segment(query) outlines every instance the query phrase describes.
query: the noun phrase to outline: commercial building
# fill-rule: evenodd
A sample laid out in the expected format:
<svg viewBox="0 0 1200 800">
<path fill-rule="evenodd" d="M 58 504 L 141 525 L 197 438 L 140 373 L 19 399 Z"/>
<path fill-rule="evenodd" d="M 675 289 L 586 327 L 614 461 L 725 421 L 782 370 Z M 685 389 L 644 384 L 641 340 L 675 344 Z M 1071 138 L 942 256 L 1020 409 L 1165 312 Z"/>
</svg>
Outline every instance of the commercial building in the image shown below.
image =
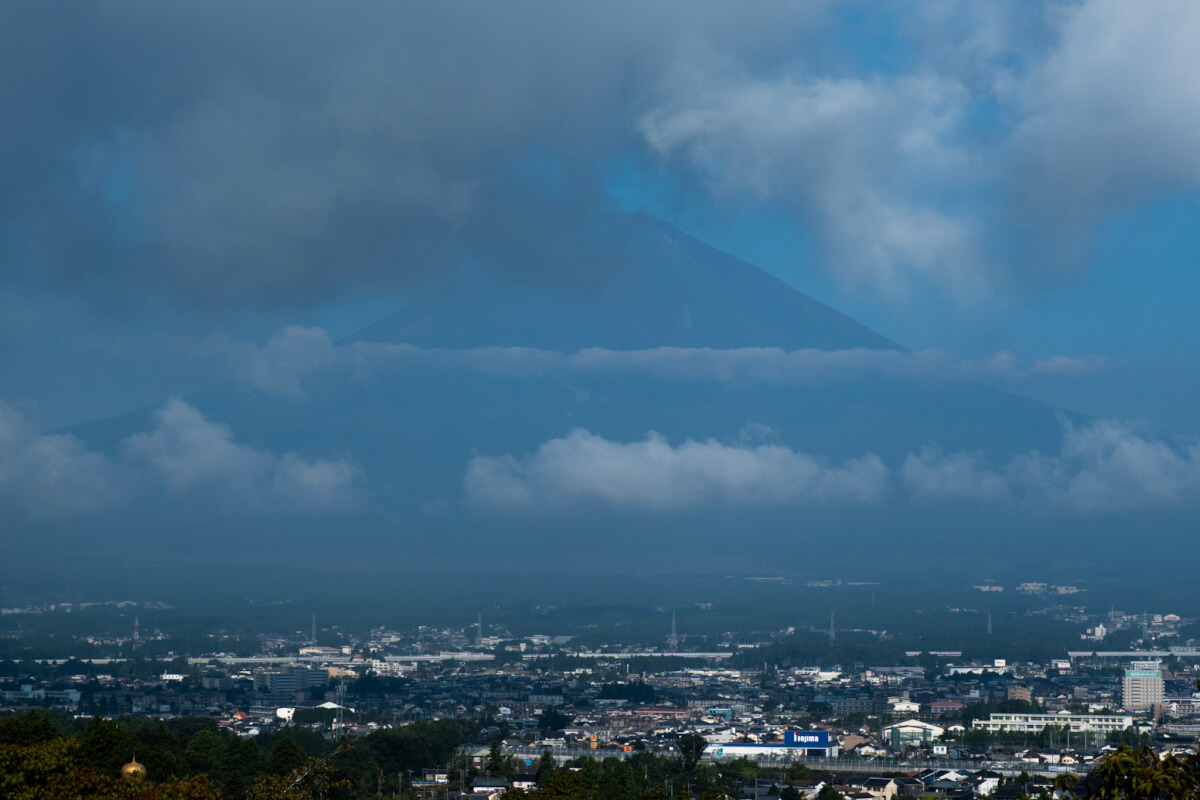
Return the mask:
<svg viewBox="0 0 1200 800">
<path fill-rule="evenodd" d="M 1163 705 L 1164 699 L 1164 686 L 1160 662 L 1133 662 L 1132 668 L 1125 670 L 1122 687 L 1122 706 L 1126 711 L 1137 712 L 1151 711 L 1154 707 Z"/>
<path fill-rule="evenodd" d="M 743 743 L 711 744 L 706 747 L 704 755 L 707 759 L 718 760 L 735 759 L 744 757 L 752 760 L 769 759 L 795 759 L 837 757 L 839 750 L 836 740 L 831 740 L 829 732 L 819 731 L 787 731 L 783 743 Z"/>
<path fill-rule="evenodd" d="M 1047 725 L 1068 726 L 1072 732 L 1102 732 L 1123 731 L 1133 726 L 1133 717 L 1129 715 L 1093 715 L 1060 713 L 1056 714 L 1028 714 L 992 713 L 988 719 L 976 719 L 971 726 L 977 729 L 984 729 L 990 732 L 1041 732 Z"/>
<path fill-rule="evenodd" d="M 900 752 L 909 747 L 922 747 L 930 744 L 945 733 L 945 728 L 918 720 L 911 719 L 886 726 L 882 729 L 882 738 L 893 752 Z"/>
<path fill-rule="evenodd" d="M 77 690 L 48 690 L 40 688 L 34 688 L 32 684 L 21 684 L 19 691 L 8 690 L 0 691 L 0 699 L 5 702 L 32 703 L 48 700 L 60 704 L 79 704 L 82 694 Z"/>
<path fill-rule="evenodd" d="M 263 671 L 255 676 L 256 687 L 264 688 L 273 693 L 290 693 L 325 684 L 329 681 L 329 673 L 325 670 L 299 666 L 282 670 Z"/>
</svg>

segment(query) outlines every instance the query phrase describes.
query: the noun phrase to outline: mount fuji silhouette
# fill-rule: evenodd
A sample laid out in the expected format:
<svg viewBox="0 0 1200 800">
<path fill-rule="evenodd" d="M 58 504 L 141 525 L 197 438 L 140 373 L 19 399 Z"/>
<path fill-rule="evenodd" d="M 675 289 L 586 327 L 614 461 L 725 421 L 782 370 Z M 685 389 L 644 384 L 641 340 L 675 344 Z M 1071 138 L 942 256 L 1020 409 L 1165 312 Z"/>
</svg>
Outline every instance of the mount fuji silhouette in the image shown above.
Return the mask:
<svg viewBox="0 0 1200 800">
<path fill-rule="evenodd" d="M 689 440 L 739 443 L 751 435 L 829 460 L 876 455 L 894 470 L 907 455 L 933 443 L 947 451 L 983 451 L 997 464 L 1028 450 L 1056 451 L 1062 442 L 1062 412 L 1028 398 L 971 380 L 867 372 L 823 380 L 775 381 L 658 374 L 653 369 L 557 369 L 524 371 L 486 368 L 497 347 L 568 356 L 597 347 L 607 354 L 673 348 L 712 354 L 743 348 L 904 353 L 899 345 L 764 272 L 653 219 L 616 216 L 591 225 L 569 239 L 578 258 L 560 273 L 519 279 L 481 264 L 337 344 L 346 359 L 380 346 L 429 355 L 363 374 L 349 368 L 308 379 L 301 398 L 245 388 L 214 390 L 185 398 L 209 419 L 229 426 L 238 441 L 261 449 L 311 458 L 349 457 L 364 474 L 365 507 L 344 521 L 306 518 L 212 521 L 206 509 L 192 509 L 180 530 L 225 532 L 241 547 L 258 546 L 278 554 L 281 541 L 303 541 L 310 552 L 332 530 L 379 552 L 434 555 L 477 550 L 485 540 L 495 552 L 539 542 L 570 551 L 568 530 L 604 538 L 617 530 L 640 547 L 656 541 L 670 551 L 684 527 L 700 552 L 715 556 L 721 534 L 749 520 L 763 536 L 793 537 L 799 523 L 796 508 L 691 510 L 664 515 L 592 507 L 579 517 L 492 514 L 473 509 L 464 497 L 464 477 L 474 456 L 521 457 L 579 428 L 614 442 L 638 442 L 654 431 L 675 446 Z M 936 532 L 945 526 L 921 510 L 879 511 L 803 511 L 804 524 L 846 534 L 860 526 L 897 526 Z M 73 429 L 91 447 L 118 454 L 122 439 L 154 427 L 156 408 L 145 408 Z M 470 350 L 475 366 L 465 367 L 452 356 Z M 178 516 L 164 500 L 162 514 Z"/>
</svg>

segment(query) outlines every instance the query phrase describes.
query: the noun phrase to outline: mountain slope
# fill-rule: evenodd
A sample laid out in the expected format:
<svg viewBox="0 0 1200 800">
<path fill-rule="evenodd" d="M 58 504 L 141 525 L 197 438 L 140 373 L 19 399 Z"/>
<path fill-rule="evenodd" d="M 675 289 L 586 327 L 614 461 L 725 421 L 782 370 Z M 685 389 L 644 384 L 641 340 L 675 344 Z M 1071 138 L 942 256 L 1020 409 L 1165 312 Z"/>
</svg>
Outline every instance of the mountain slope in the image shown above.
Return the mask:
<svg viewBox="0 0 1200 800">
<path fill-rule="evenodd" d="M 766 347 L 794 349 L 899 348 L 895 343 L 751 265 L 708 246 L 663 223 L 640 215 L 599 219 L 580 234 L 578 251 L 562 258 L 573 262 L 562 269 L 569 278 L 572 269 L 585 269 L 589 273 L 555 287 L 498 281 L 481 271 L 465 273 L 454 282 L 348 337 L 344 342 L 369 341 L 457 348 L 493 346 L 521 346 L 570 352 L 588 347 L 643 349 L 664 346 L 725 348 Z"/>
</svg>

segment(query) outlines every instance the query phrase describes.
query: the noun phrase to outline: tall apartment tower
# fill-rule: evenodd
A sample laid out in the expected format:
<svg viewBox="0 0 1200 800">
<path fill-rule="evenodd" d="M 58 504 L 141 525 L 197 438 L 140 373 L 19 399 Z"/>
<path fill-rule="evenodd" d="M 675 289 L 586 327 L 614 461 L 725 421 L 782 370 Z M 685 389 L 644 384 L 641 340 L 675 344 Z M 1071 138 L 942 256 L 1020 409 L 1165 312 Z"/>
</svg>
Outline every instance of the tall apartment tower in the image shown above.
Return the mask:
<svg viewBox="0 0 1200 800">
<path fill-rule="evenodd" d="M 1125 670 L 1122 688 L 1122 705 L 1125 710 L 1133 712 L 1147 712 L 1164 703 L 1164 686 L 1161 669 L 1161 662 L 1153 661 L 1145 662 L 1133 662 L 1130 669 Z"/>
</svg>

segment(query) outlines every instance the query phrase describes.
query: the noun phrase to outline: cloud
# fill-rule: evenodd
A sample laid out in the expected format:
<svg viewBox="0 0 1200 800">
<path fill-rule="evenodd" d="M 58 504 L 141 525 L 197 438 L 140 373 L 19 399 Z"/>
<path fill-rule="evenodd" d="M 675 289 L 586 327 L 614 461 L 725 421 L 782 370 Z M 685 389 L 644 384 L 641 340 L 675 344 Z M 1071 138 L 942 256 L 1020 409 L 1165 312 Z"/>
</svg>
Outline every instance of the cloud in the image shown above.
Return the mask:
<svg viewBox="0 0 1200 800">
<path fill-rule="evenodd" d="M 0 237 L 10 253 L 38 253 L 33 269 L 107 289 L 154 286 L 219 305 L 284 303 L 325 297 L 328 291 L 407 284 L 464 257 L 476 235 L 523 215 L 521 160 L 545 150 L 563 163 L 568 180 L 586 184 L 595 161 L 628 145 L 630 108 L 646 79 L 678 59 L 783 50 L 821 9 L 772 0 L 750 15 L 716 0 L 564 6 L 519 2 L 496 7 L 454 2 L 419 5 L 369 1 L 347 14 L 310 0 L 265 3 L 248 14 L 242 4 L 221 0 L 191 7 L 144 4 L 92 7 L 67 16 L 33 5 L 12 13 L 0 33 L 0 103 L 23 124 L 0 137 L 0 218 L 11 221 Z M 513 258 L 507 267 L 520 272 L 526 259 Z M 3 259 L 11 270 L 29 262 Z"/>
<path fill-rule="evenodd" d="M 1011 502 L 1028 509 L 1092 513 L 1123 509 L 1189 507 L 1200 501 L 1200 445 L 1193 443 L 1180 445 L 1139 435 L 1131 426 L 1115 421 L 1098 421 L 1083 426 L 1065 425 L 1062 449 L 1056 456 L 1033 452 L 1020 455 L 1001 468 L 990 467 L 981 453 L 944 453 L 932 446 L 909 455 L 898 472 L 901 484 L 917 501 L 988 500 Z"/>
<path fill-rule="evenodd" d="M 908 454 L 899 471 L 900 482 L 916 501 L 1001 500 L 1010 498 L 1010 487 L 1005 477 L 989 470 L 983 452 L 961 452 L 945 454 L 935 444 L 922 448 L 917 454 Z"/>
<path fill-rule="evenodd" d="M 131 461 L 143 463 L 175 495 L 202 495 L 235 508 L 255 510 L 326 510 L 350 508 L 357 504 L 361 470 L 349 460 L 306 460 L 293 453 L 277 456 L 267 451 L 235 442 L 229 426 L 210 421 L 183 400 L 173 399 L 158 412 L 155 429 L 147 433 L 134 434 L 122 442 L 122 452 Z"/>
<path fill-rule="evenodd" d="M 951 76 L 905 75 L 867 79 L 823 77 L 790 72 L 777 78 L 684 71 L 664 81 L 662 102 L 642 116 L 638 126 L 653 151 L 698 173 L 718 196 L 749 195 L 763 201 L 780 201 L 795 209 L 824 243 L 836 274 L 850 283 L 871 285 L 889 294 L 905 292 L 911 276 L 920 275 L 961 297 L 975 297 L 991 287 L 994 269 L 977 242 L 980 222 L 961 208 L 935 200 L 937 193 L 955 185 L 963 174 L 980 170 L 975 156 L 962 144 L 959 129 L 971 99 L 968 90 Z"/>
<path fill-rule="evenodd" d="M 210 338 L 192 353 L 202 359 L 214 359 L 228 366 L 240 382 L 262 392 L 300 399 L 304 397 L 302 382 L 309 377 L 335 366 L 339 354 L 325 329 L 290 325 L 272 336 L 264 346 L 218 337 Z"/>
<path fill-rule="evenodd" d="M 663 347 L 640 350 L 585 349 L 572 353 L 521 347 L 447 348 L 423 348 L 412 345 L 360 342 L 335 348 L 323 329 L 291 326 L 271 339 L 264 347 L 224 340 L 206 345 L 205 354 L 216 353 L 227 360 L 240 380 L 258 390 L 295 397 L 303 396 L 303 380 L 340 367 L 358 381 L 368 381 L 381 373 L 419 366 L 469 370 L 504 376 L 540 376 L 555 372 L 586 374 L 629 373 L 670 380 L 745 381 L 775 383 L 848 380 L 874 375 L 906 379 L 979 380 L 1014 383 L 1041 376 L 1076 378 L 1103 372 L 1108 366 L 1104 356 L 1052 356 L 1023 365 L 1015 354 L 1004 350 L 983 359 L 960 359 L 934 349 L 911 351 L 859 348 L 835 350 L 806 349 L 787 351 L 777 348 L 734 348 L 726 349 Z"/>
<path fill-rule="evenodd" d="M 966 503 L 1009 507 L 1028 513 L 1092 514 L 1118 510 L 1166 510 L 1193 507 L 1200 503 L 1200 443 L 1180 445 L 1141 436 L 1130 426 L 1114 421 L 1098 421 L 1082 426 L 1066 424 L 1059 454 L 1023 453 L 999 468 L 990 465 L 984 452 L 944 452 L 932 443 L 907 456 L 895 471 L 873 454 L 836 463 L 777 443 L 761 444 L 762 430 L 753 429 L 736 444 L 690 440 L 674 445 L 653 431 L 642 441 L 620 442 L 580 429 L 542 443 L 535 452 L 521 455 L 477 455 L 469 460 L 463 484 L 467 501 L 479 507 L 512 511 L 554 511 L 596 503 L 626 510 L 666 511 L 714 505 L 761 507 L 809 503 L 874 505 L 894 496 L 919 505 Z"/>
<path fill-rule="evenodd" d="M 738 505 L 768 505 L 799 502 L 836 503 L 876 503 L 884 495 L 888 471 L 879 458 L 871 455 L 833 465 L 810 455 L 777 445 L 726 445 L 713 440 L 684 442 L 674 447 L 664 437 L 652 432 L 642 442 L 615 442 L 578 428 L 563 438 L 546 441 L 530 456 L 473 457 L 469 462 L 464 484 L 469 501 L 480 505 L 507 508 L 553 508 L 581 502 L 596 502 L 621 508 L 671 510 L 707 503 Z"/>
<path fill-rule="evenodd" d="M 1107 363 L 1102 357 L 1057 357 L 1041 360 L 1023 368 L 1014 354 L 1005 351 L 981 360 L 959 359 L 937 350 L 905 351 L 861 348 L 837 350 L 808 349 L 787 351 L 776 348 L 742 348 L 722 350 L 703 348 L 664 348 L 635 351 L 615 351 L 596 348 L 584 350 L 567 358 L 567 368 L 585 371 L 629 371 L 665 377 L 726 381 L 745 380 L 779 383 L 853 379 L 874 375 L 911 379 L 926 378 L 962 381 L 982 380 L 1016 382 L 1038 375 L 1077 377 L 1102 371 Z"/>
<path fill-rule="evenodd" d="M 123 502 L 128 491 L 127 476 L 120 467 L 101 454 L 89 452 L 79 440 L 67 435 L 42 435 L 29 420 L 4 403 L 0 403 L 0 508 L 10 515 L 28 520 L 61 519 L 97 513 Z"/>
<path fill-rule="evenodd" d="M 585 374 L 633 373 L 666 380 L 744 381 L 786 384 L 821 381 L 851 380 L 873 375 L 907 379 L 976 380 L 1015 383 L 1038 377 L 1078 378 L 1103 372 L 1109 367 L 1104 356 L 1052 356 L 1023 365 L 1015 354 L 1005 350 L 982 359 L 960 359 L 934 349 L 911 351 L 859 348 L 836 350 L 807 349 L 788 351 L 777 348 L 734 348 L 726 349 L 663 347 L 640 350 L 585 349 L 572 353 L 521 347 L 447 348 L 423 348 L 412 345 L 360 342 L 335 348 L 325 330 L 290 325 L 262 346 L 222 339 L 211 340 L 197 351 L 200 357 L 222 359 L 240 382 L 260 391 L 296 398 L 304 397 L 303 382 L 321 375 L 324 381 L 332 370 L 344 370 L 357 382 L 367 382 L 382 373 L 418 366 L 468 370 L 503 376 L 540 376 L 555 372 Z"/>
<path fill-rule="evenodd" d="M 731 59 L 700 67 L 691 62 L 658 77 L 656 94 L 637 122 L 648 148 L 661 157 L 667 173 L 700 181 L 718 208 L 751 200 L 785 206 L 824 248 L 825 268 L 847 284 L 867 287 L 888 298 L 903 297 L 911 286 L 929 284 L 962 301 L 1003 293 L 1048 273 L 1070 272 L 1084 267 L 1098 226 L 1161 195 L 1200 188 L 1200 156 L 1193 144 L 1200 134 L 1200 58 L 1194 43 L 1200 32 L 1200 7 L 1185 0 L 1168 0 L 1135 7 L 1117 0 L 1087 0 L 1062 4 L 993 6 L 914 2 L 886 22 L 898 43 L 886 66 L 856 71 L 845 64 L 864 54 L 852 43 L 834 40 L 842 58 L 823 61 L 820 48 L 788 62 L 752 63 Z"/>
<path fill-rule="evenodd" d="M 92 7 L 67 17 L 36 3 L 14 12 L 0 33 L 0 103 L 23 124 L 0 137 L 0 261 L 6 273 L 112 298 L 153 287 L 220 306 L 288 303 L 326 298 L 331 291 L 408 286 L 465 259 L 489 260 L 522 278 L 546 281 L 573 269 L 550 239 L 606 199 L 594 175 L 597 165 L 628 159 L 658 161 L 669 184 L 708 186 L 717 214 L 753 202 L 786 206 L 825 252 L 825 268 L 851 284 L 902 297 L 913 283 L 931 284 L 958 298 L 979 298 L 1027 271 L 1076 267 L 1097 222 L 1160 192 L 1198 186 L 1200 166 L 1192 144 L 1200 130 L 1196 48 L 1200 11 L 1184 0 L 1134 7 L 1116 0 L 1001 6 L 925 0 L 882 12 L 886 46 L 853 25 L 866 4 L 765 2 L 752 15 L 715 0 L 554 6 L 520 1 L 495 8 L 452 2 L 423 5 L 369 2 L 345 15 L 315 2 L 265 3 L 252 12 L 222 0 L 195 6 L 131 4 Z M 536 168 L 541 157 L 557 165 L 548 193 Z"/>
<path fill-rule="evenodd" d="M 1005 153 L 1018 167 L 1017 198 L 1028 206 L 1033 221 L 1045 216 L 1047 228 L 1069 225 L 1068 236 L 1085 237 L 1091 226 L 1108 214 L 1135 207 L 1153 193 L 1200 186 L 1200 154 L 1193 145 L 1200 134 L 1200 55 L 1194 44 L 1200 33 L 1200 7 L 1185 0 L 1170 0 L 1134 6 L 1114 0 L 1093 0 L 1060 6 L 1051 17 L 1057 37 L 1056 45 L 1025 74 L 1001 88 L 1022 116 Z M 1054 241 L 1054 232 L 1042 230 L 1041 241 Z"/>
</svg>

